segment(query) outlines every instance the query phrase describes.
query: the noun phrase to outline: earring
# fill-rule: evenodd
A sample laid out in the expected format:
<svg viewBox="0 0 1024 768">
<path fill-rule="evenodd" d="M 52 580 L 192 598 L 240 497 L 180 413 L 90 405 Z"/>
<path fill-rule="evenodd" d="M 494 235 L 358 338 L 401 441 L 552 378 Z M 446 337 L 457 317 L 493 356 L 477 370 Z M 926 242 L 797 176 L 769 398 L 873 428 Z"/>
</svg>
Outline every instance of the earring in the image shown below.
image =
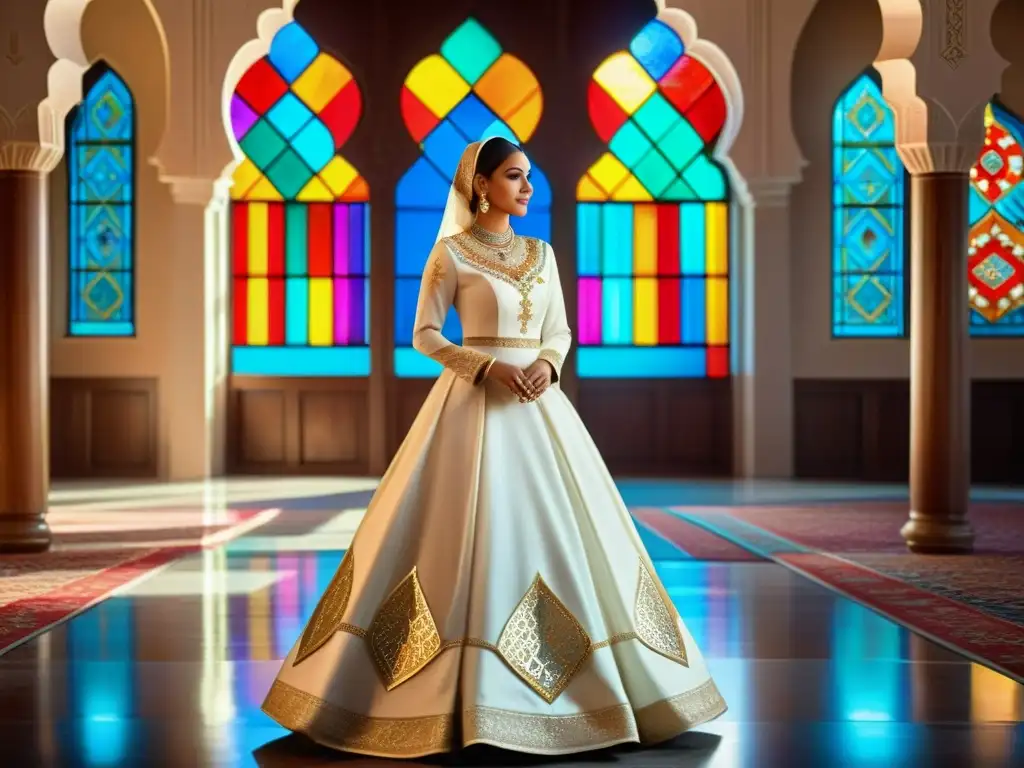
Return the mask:
<svg viewBox="0 0 1024 768">
<path fill-rule="evenodd" d="M 480 212 L 485 214 L 489 211 L 490 207 L 490 203 L 487 199 L 486 192 L 480 196 L 479 207 Z"/>
</svg>

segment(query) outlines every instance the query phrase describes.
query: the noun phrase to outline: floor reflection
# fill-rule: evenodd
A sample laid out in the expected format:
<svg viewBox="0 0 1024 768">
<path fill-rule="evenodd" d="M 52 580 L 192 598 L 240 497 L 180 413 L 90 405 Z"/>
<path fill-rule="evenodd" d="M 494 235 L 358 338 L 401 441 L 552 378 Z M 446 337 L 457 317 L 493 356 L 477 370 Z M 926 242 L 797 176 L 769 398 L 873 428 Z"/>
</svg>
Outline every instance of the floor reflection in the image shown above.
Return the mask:
<svg viewBox="0 0 1024 768">
<path fill-rule="evenodd" d="M 295 643 L 340 562 L 359 514 L 309 510 L 283 516 L 258 534 L 184 560 L 0 658 L 0 743 L 11 766 L 209 766 L 415 765 L 352 758 L 318 749 L 278 727 L 258 710 L 282 658 Z M 659 750 L 627 750 L 549 761 L 482 751 L 424 761 L 420 765 L 582 765 L 750 767 L 801 765 L 886 766 L 1002 766 L 1024 761 L 1023 686 L 911 634 L 881 616 L 769 563 L 712 563 L 679 558 L 656 563 L 660 575 L 704 655 L 731 709 L 723 718 Z M 319 546 L 304 548 L 315 537 Z"/>
</svg>

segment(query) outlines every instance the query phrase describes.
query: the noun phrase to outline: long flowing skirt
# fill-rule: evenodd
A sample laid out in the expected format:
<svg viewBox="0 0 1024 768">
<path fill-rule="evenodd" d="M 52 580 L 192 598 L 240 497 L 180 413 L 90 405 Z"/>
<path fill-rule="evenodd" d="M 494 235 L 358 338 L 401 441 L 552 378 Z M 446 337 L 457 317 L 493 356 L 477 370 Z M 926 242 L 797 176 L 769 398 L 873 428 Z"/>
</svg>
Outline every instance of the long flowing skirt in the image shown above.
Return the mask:
<svg viewBox="0 0 1024 768">
<path fill-rule="evenodd" d="M 298 643 L 288 655 L 262 709 L 283 726 L 332 748 L 369 755 L 411 758 L 481 743 L 521 752 L 555 754 L 578 752 L 629 742 L 652 743 L 666 740 L 722 714 L 727 709 L 698 649 L 656 575 L 623 502 L 591 438 L 570 402 L 555 384 L 535 403 L 523 404 L 495 383 L 474 387 L 446 371 L 438 379 L 374 497 L 348 551 Z M 536 350 L 488 350 L 524 366 L 536 358 Z"/>
</svg>

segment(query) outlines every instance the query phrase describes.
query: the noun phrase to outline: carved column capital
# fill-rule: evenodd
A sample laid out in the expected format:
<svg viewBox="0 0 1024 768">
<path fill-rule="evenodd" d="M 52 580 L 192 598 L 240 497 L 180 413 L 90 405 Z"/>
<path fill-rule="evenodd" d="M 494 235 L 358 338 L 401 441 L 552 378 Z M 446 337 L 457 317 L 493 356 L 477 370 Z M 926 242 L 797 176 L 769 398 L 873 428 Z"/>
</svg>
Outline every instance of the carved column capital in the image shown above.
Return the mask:
<svg viewBox="0 0 1024 768">
<path fill-rule="evenodd" d="M 213 200 L 223 195 L 230 186 L 230 181 L 217 178 L 187 177 L 169 177 L 163 176 L 160 180 L 169 185 L 173 200 L 180 205 L 191 205 L 206 207 Z"/>
<path fill-rule="evenodd" d="M 789 205 L 790 197 L 793 188 L 800 180 L 800 176 L 785 176 L 781 177 L 760 177 L 746 180 L 746 192 L 751 203 L 758 208 L 782 208 Z"/>
<path fill-rule="evenodd" d="M 58 165 L 63 153 L 61 147 L 43 145 L 37 142 L 27 141 L 2 141 L 0 145 L 0 171 L 24 171 L 48 174 Z"/>
</svg>

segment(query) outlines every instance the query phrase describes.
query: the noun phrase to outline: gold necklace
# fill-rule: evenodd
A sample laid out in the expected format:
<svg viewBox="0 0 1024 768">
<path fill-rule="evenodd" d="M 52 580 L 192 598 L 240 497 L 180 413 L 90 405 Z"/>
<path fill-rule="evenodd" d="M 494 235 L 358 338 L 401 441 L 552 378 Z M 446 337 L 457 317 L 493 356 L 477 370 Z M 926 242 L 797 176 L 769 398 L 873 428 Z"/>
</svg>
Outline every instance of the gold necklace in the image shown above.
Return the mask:
<svg viewBox="0 0 1024 768">
<path fill-rule="evenodd" d="M 499 259 L 503 261 L 507 260 L 511 253 L 515 238 L 515 233 L 511 227 L 504 233 L 495 233 L 487 230 L 475 222 L 470 230 L 473 237 L 483 245 L 493 250 L 497 253 Z"/>
</svg>

